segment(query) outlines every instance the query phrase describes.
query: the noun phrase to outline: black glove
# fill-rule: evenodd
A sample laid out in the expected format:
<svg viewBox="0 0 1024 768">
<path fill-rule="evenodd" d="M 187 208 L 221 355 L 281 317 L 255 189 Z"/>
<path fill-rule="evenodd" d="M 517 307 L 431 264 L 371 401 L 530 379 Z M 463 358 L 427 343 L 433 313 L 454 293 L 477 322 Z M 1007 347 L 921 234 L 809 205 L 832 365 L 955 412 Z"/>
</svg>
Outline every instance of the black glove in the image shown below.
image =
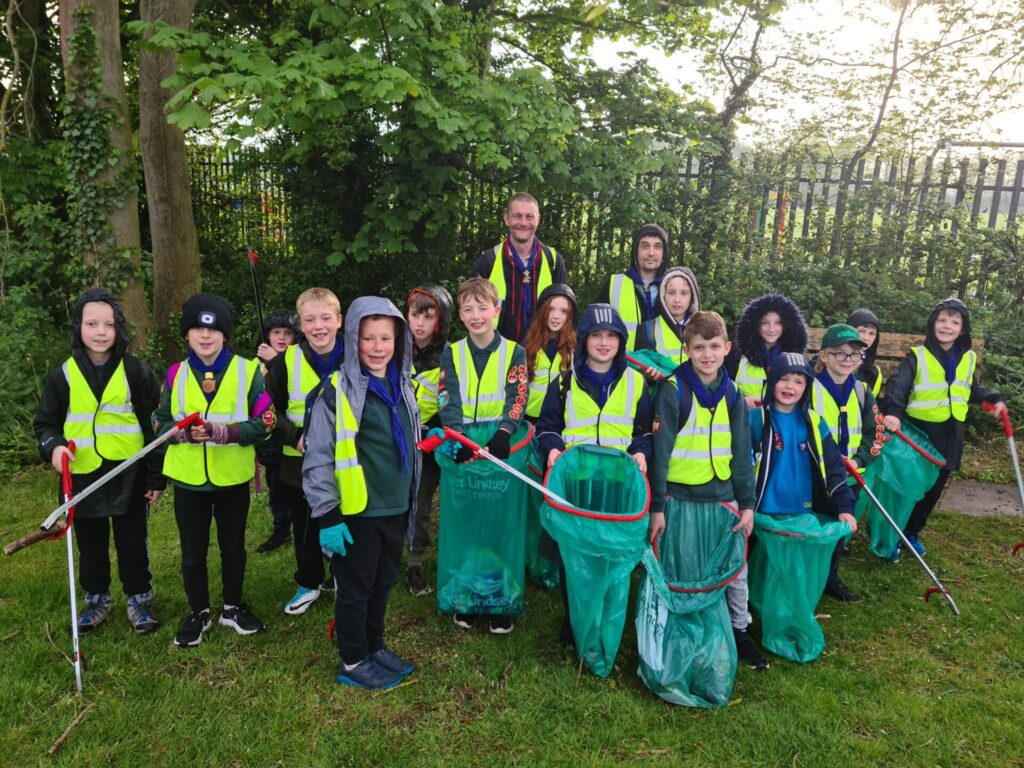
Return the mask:
<svg viewBox="0 0 1024 768">
<path fill-rule="evenodd" d="M 454 461 L 458 464 L 464 463 L 470 460 L 475 454 L 474 450 L 464 445 L 461 445 L 455 455 Z"/>
<path fill-rule="evenodd" d="M 485 447 L 491 455 L 498 459 L 504 460 L 508 458 L 510 454 L 510 433 L 502 429 L 498 429 L 497 431 Z"/>
</svg>

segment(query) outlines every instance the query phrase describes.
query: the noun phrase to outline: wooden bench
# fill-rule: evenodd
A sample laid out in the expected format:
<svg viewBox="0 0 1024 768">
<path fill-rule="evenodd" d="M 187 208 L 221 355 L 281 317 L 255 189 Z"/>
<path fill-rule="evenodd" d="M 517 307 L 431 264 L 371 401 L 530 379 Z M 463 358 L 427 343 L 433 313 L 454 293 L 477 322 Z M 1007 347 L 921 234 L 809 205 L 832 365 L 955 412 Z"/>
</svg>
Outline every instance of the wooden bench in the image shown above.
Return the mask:
<svg viewBox="0 0 1024 768">
<path fill-rule="evenodd" d="M 912 347 L 924 344 L 924 334 L 910 334 L 890 333 L 882 332 L 876 357 L 876 361 L 886 379 L 893 374 L 900 363 Z M 809 327 L 809 335 L 810 339 L 808 351 L 809 357 L 819 351 L 821 339 L 825 331 L 825 328 Z M 984 339 L 973 339 L 972 348 L 978 356 L 980 363 L 984 346 Z"/>
</svg>

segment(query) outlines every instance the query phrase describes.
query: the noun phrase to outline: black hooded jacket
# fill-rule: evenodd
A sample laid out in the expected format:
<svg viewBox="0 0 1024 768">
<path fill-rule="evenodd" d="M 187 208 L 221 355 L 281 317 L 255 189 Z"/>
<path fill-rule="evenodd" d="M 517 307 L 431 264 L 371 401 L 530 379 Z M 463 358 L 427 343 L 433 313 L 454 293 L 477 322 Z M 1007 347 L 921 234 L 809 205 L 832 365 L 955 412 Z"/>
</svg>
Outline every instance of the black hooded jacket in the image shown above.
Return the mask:
<svg viewBox="0 0 1024 768">
<path fill-rule="evenodd" d="M 121 306 L 109 292 L 101 288 L 94 288 L 85 292 L 75 303 L 72 319 L 71 354 L 98 401 L 119 363 L 123 359 L 134 411 L 141 427 L 145 444 L 153 441 L 152 413 L 160 402 L 159 380 L 146 364 L 126 351 L 130 338 L 127 322 Z M 131 504 L 144 504 L 143 495 L 148 490 L 164 490 L 167 480 L 162 476 L 163 447 L 147 455 L 146 459 L 112 480 L 76 507 L 76 515 L 93 518 L 126 514 Z M 49 463 L 55 447 L 67 445 L 63 429 L 70 401 L 70 387 L 59 365 L 49 371 L 44 382 L 42 395 L 33 425 L 41 457 Z M 116 332 L 116 339 L 108 361 L 101 367 L 92 363 L 81 340 L 81 328 L 84 306 L 91 302 L 106 302 L 113 309 Z M 77 492 L 117 465 L 117 461 L 104 460 L 98 469 L 90 473 L 73 475 L 73 489 Z"/>
<path fill-rule="evenodd" d="M 431 285 L 424 285 L 417 288 L 418 292 L 429 294 L 434 302 L 437 315 L 437 323 L 435 332 L 428 345 L 421 349 L 413 344 L 413 369 L 415 373 L 439 368 L 441 354 L 450 344 L 448 340 L 452 318 L 452 298 L 449 292 L 442 287 Z"/>
<path fill-rule="evenodd" d="M 881 324 L 877 316 L 870 310 L 866 308 L 859 308 L 850 315 L 845 323 L 855 328 L 866 325 L 873 325 L 876 330 L 876 336 L 874 342 L 864 350 L 864 358 L 856 373 L 857 377 L 865 383 L 870 390 L 874 387 L 877 379 L 882 375 L 876 361 L 881 334 Z"/>
<path fill-rule="evenodd" d="M 951 472 L 959 468 L 962 457 L 964 423 L 954 418 L 941 422 L 926 422 L 907 416 L 906 409 L 917 371 L 917 359 L 912 349 L 901 362 L 897 370 L 886 382 L 886 413 L 902 420 L 908 419 L 916 426 L 926 433 L 933 446 L 943 455 L 947 463 L 945 469 Z M 925 346 L 937 359 L 942 360 L 945 354 L 934 335 L 934 326 L 940 311 L 948 309 L 958 311 L 963 316 L 963 329 L 961 335 L 954 343 L 965 354 L 972 346 L 970 317 L 966 305 L 954 296 L 937 304 L 928 317 Z M 977 370 L 971 385 L 970 403 L 974 404 L 999 402 L 1005 399 L 1001 393 L 977 384 Z"/>
<path fill-rule="evenodd" d="M 659 284 L 662 277 L 670 265 L 670 246 L 667 232 L 657 224 L 645 224 L 634 233 L 632 242 L 630 262 L 626 273 L 640 274 L 637 259 L 637 252 L 640 240 L 644 237 L 656 236 L 663 242 L 663 257 L 661 265 L 655 276 L 655 282 Z M 634 292 L 636 304 L 639 310 L 640 322 L 646 322 L 650 317 L 642 285 L 638 285 L 634 278 Z M 614 274 L 608 276 L 597 297 L 597 303 L 611 303 L 611 282 Z M 641 335 L 637 333 L 638 341 Z"/>
<path fill-rule="evenodd" d="M 766 369 L 766 348 L 759 332 L 760 321 L 769 312 L 773 311 L 779 314 L 783 325 L 783 332 L 779 340 L 782 352 L 793 352 L 805 354 L 809 341 L 808 331 L 800 309 L 792 300 L 781 294 L 767 294 L 751 301 L 744 310 L 736 326 L 735 335 L 735 343 L 725 365 L 730 377 L 735 378 L 741 357 L 746 357 L 751 364 Z"/>
</svg>

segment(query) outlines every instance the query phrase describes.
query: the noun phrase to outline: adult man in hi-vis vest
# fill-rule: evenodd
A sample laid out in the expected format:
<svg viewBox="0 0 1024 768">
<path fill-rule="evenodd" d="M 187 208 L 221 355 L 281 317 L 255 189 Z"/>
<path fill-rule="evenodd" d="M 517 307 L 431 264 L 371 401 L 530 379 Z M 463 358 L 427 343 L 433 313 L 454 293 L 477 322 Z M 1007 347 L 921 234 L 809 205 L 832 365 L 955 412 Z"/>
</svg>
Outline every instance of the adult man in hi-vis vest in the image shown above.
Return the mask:
<svg viewBox="0 0 1024 768">
<path fill-rule="evenodd" d="M 657 316 L 656 305 L 661 279 L 669 264 L 669 242 L 667 232 L 657 224 L 649 223 L 640 227 L 633 236 L 630 264 L 625 273 L 611 274 L 597 297 L 599 302 L 612 304 L 625 324 L 628 332 L 627 350 L 635 349 L 640 326 Z"/>
<path fill-rule="evenodd" d="M 484 252 L 475 262 L 472 274 L 489 280 L 497 290 L 501 312 L 496 321 L 496 327 L 500 336 L 519 343 L 523 342 L 540 292 L 553 283 L 567 283 L 566 268 L 562 256 L 537 238 L 536 233 L 541 220 L 539 204 L 531 194 L 523 192 L 513 196 L 503 217 L 508 234 L 501 242 Z"/>
</svg>

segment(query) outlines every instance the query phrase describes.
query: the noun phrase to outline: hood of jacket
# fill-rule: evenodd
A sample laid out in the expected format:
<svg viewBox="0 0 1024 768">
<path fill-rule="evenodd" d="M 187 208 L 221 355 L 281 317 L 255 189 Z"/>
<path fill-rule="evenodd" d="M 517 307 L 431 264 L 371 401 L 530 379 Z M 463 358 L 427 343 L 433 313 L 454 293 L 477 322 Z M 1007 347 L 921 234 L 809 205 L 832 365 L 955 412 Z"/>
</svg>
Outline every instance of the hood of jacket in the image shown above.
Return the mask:
<svg viewBox="0 0 1024 768">
<path fill-rule="evenodd" d="M 436 326 L 434 336 L 426 347 L 419 349 L 413 344 L 412 351 L 413 359 L 417 369 L 422 370 L 437 368 L 440 363 L 440 355 L 448 344 L 453 311 L 453 300 L 448 290 L 441 286 L 435 285 L 421 285 L 411 291 L 407 300 L 414 294 L 428 296 L 434 303 L 436 314 Z"/>
<path fill-rule="evenodd" d="M 959 312 L 963 319 L 963 327 L 961 335 L 954 343 L 957 348 L 962 352 L 971 348 L 972 344 L 970 315 L 967 307 L 958 297 L 949 297 L 936 305 L 928 317 L 926 343 L 934 349 L 939 349 L 938 342 L 935 337 L 934 332 L 935 323 L 939 314 L 943 310 L 953 310 Z"/>
<path fill-rule="evenodd" d="M 617 372 L 623 370 L 627 367 L 626 350 L 628 339 L 628 331 L 618 312 L 609 304 L 598 303 L 587 306 L 582 314 L 577 332 L 577 345 L 573 360 L 573 369 L 578 373 L 587 359 L 586 342 L 587 338 L 590 334 L 600 330 L 608 330 L 617 334 L 620 340 L 619 348 L 612 365 Z"/>
<path fill-rule="evenodd" d="M 651 223 L 643 225 L 634 233 L 631 250 L 631 257 L 630 266 L 633 271 L 639 274 L 639 269 L 637 261 L 637 253 L 640 240 L 644 237 L 651 236 L 655 236 L 662 240 L 663 248 L 663 257 L 661 265 L 657 272 L 655 280 L 660 280 L 667 269 L 670 262 L 670 251 L 668 235 L 666 231 L 661 226 Z"/>
<path fill-rule="evenodd" d="M 130 333 L 125 315 L 120 304 L 109 291 L 103 288 L 91 288 L 83 293 L 76 301 L 73 309 L 71 327 L 71 350 L 77 355 L 84 355 L 86 351 L 81 339 L 81 330 L 83 313 L 85 304 L 93 302 L 104 302 L 111 306 L 113 311 L 116 333 L 116 339 L 111 351 L 111 361 L 119 361 L 124 355 L 130 343 Z"/>
<path fill-rule="evenodd" d="M 769 312 L 778 312 L 783 324 L 783 332 L 779 341 L 783 352 L 794 352 L 804 355 L 809 341 L 807 328 L 801 312 L 794 302 L 782 294 L 767 294 L 751 301 L 744 310 L 736 326 L 736 344 L 740 352 L 751 363 L 760 367 L 766 367 L 765 345 L 759 334 L 759 325 L 762 318 Z"/>
<path fill-rule="evenodd" d="M 771 405 L 774 399 L 774 388 L 784 375 L 791 373 L 803 374 L 807 380 L 807 386 L 799 404 L 799 410 L 805 410 L 809 408 L 812 397 L 812 391 L 815 374 L 803 353 L 783 352 L 777 356 L 770 370 L 768 371 L 763 405 L 767 407 Z"/>
<path fill-rule="evenodd" d="M 564 283 L 553 283 L 544 289 L 538 296 L 536 306 L 539 307 L 552 298 L 559 296 L 566 298 L 570 304 L 572 312 L 572 322 L 573 326 L 577 325 L 579 321 L 578 311 L 576 297 L 571 287 Z"/>
<path fill-rule="evenodd" d="M 397 329 L 394 360 L 398 366 L 403 383 L 404 397 L 412 414 L 418 414 L 410 383 L 412 355 L 412 337 L 404 317 L 391 301 L 381 297 L 363 296 L 354 300 L 344 315 L 344 329 L 345 356 L 341 371 L 343 387 L 357 420 L 361 419 L 369 381 L 362 371 L 358 352 L 360 323 L 366 317 L 376 315 L 395 318 Z M 411 419 L 414 424 L 419 422 Z"/>
<path fill-rule="evenodd" d="M 681 277 L 688 283 L 691 294 L 691 302 L 684 319 L 684 323 L 688 321 L 690 317 L 701 309 L 699 287 L 694 273 L 687 267 L 677 266 L 665 270 L 661 277 L 657 301 L 657 308 L 659 316 L 663 317 L 672 326 L 680 325 L 673 318 L 664 303 L 665 289 L 666 283 L 674 277 Z"/>
<path fill-rule="evenodd" d="M 879 319 L 870 309 L 864 308 L 859 308 L 852 312 L 845 323 L 855 328 L 864 325 L 873 325 L 876 329 L 876 336 L 874 342 L 864 350 L 864 364 L 871 368 L 875 363 L 878 347 L 880 342 L 881 326 Z"/>
</svg>

